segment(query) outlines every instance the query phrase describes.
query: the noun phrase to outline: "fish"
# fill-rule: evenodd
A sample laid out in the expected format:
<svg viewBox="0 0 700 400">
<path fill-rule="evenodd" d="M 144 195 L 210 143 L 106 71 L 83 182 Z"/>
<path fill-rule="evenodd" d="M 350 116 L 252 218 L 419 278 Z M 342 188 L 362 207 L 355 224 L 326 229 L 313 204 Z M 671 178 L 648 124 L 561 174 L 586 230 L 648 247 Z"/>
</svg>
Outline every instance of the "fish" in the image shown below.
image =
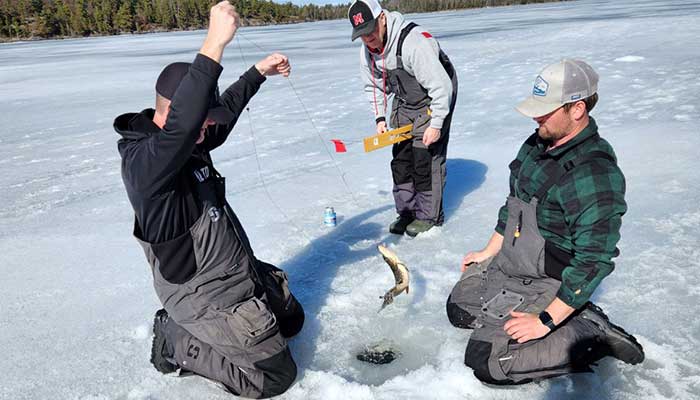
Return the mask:
<svg viewBox="0 0 700 400">
<path fill-rule="evenodd" d="M 394 252 L 382 245 L 378 245 L 378 250 L 387 264 L 388 264 L 394 276 L 395 282 L 395 286 L 390 289 L 382 296 L 383 302 L 379 312 L 392 303 L 395 297 L 404 292 L 408 294 L 409 290 L 409 272 L 406 266 L 398 257 Z"/>
</svg>

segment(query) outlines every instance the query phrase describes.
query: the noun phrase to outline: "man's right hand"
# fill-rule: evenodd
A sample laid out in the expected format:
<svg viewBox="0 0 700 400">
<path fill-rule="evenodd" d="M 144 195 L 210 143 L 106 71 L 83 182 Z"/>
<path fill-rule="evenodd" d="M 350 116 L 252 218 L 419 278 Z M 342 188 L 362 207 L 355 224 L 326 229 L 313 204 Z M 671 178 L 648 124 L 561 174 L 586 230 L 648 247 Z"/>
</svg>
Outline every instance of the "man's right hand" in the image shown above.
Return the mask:
<svg viewBox="0 0 700 400">
<path fill-rule="evenodd" d="M 470 264 L 475 263 L 480 263 L 497 254 L 501 249 L 504 238 L 500 233 L 494 232 L 485 248 L 480 251 L 472 252 L 467 253 L 464 257 L 461 264 L 461 271 L 463 272 L 467 269 Z"/>
<path fill-rule="evenodd" d="M 461 265 L 461 271 L 463 272 L 473 263 L 480 263 L 492 256 L 483 251 L 478 251 L 476 252 L 470 252 L 466 254 L 463 258 Z"/>
<path fill-rule="evenodd" d="M 388 131 L 386 121 L 381 121 L 377 123 L 376 128 L 376 132 L 377 134 L 381 134 L 387 131 Z"/>
<path fill-rule="evenodd" d="M 240 24 L 240 17 L 233 6 L 226 0 L 220 2 L 211 8 L 210 13 L 209 27 L 205 41 L 200 51 L 204 55 L 220 63 L 225 46 L 232 40 Z"/>
</svg>

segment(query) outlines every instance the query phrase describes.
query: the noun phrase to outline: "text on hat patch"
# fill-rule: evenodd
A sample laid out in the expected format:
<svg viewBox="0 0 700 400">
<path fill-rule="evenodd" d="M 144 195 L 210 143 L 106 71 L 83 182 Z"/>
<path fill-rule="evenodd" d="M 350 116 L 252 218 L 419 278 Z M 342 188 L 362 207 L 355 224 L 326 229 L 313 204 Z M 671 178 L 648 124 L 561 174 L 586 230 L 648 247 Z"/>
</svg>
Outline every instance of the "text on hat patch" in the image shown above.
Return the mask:
<svg viewBox="0 0 700 400">
<path fill-rule="evenodd" d="M 538 76 L 535 81 L 535 83 L 533 89 L 533 95 L 538 96 L 546 96 L 547 91 L 549 86 L 548 82 L 544 80 L 541 76 Z"/>
</svg>

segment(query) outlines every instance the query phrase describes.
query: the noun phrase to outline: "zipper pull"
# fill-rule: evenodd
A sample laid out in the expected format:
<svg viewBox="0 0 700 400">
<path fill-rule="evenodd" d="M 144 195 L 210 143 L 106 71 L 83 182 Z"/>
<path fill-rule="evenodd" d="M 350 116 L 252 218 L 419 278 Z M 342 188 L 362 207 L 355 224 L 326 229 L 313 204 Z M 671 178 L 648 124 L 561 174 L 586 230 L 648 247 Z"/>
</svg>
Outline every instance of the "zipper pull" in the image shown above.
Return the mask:
<svg viewBox="0 0 700 400">
<path fill-rule="evenodd" d="M 516 239 L 520 237 L 521 230 L 522 226 L 522 209 L 519 213 L 518 222 L 515 229 L 512 244 L 512 246 L 515 246 Z"/>
</svg>

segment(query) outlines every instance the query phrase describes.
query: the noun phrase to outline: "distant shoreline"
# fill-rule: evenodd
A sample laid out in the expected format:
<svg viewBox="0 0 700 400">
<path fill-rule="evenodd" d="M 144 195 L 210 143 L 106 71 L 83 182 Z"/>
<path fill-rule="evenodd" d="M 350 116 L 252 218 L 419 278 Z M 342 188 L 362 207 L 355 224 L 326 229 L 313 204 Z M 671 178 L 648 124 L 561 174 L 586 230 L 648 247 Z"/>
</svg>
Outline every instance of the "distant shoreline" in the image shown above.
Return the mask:
<svg viewBox="0 0 700 400">
<path fill-rule="evenodd" d="M 24 42 L 31 42 L 57 40 L 64 40 L 88 38 L 108 37 L 126 35 L 143 35 L 174 32 L 189 32 L 201 30 L 205 30 L 207 27 L 194 27 L 186 29 L 156 29 L 144 31 L 123 32 L 113 33 L 95 33 L 88 35 L 59 36 L 47 37 L 32 37 L 16 39 L 9 39 L 6 37 L 0 37 L 0 45 Z M 330 20 L 312 20 L 308 21 L 293 21 L 270 23 L 254 23 L 244 24 L 240 27 L 255 27 L 264 26 L 287 25 L 304 23 L 321 22 Z M 458 11 L 456 10 L 447 10 L 450 11 Z"/>
<path fill-rule="evenodd" d="M 146 25 L 153 28 L 147 29 L 117 30 L 106 32 L 96 32 L 90 31 L 84 34 L 75 34 L 71 35 L 55 34 L 47 36 L 37 35 L 11 37 L 3 34 L 10 27 L 0 25 L 0 45 L 5 44 L 51 40 L 63 40 L 96 37 L 103 37 L 125 35 L 129 34 L 134 35 L 173 32 L 183 32 L 207 29 L 206 20 L 203 23 L 182 28 L 168 28 L 160 26 L 154 22 L 150 22 Z M 285 25 L 344 19 L 348 4 L 316 6 L 313 5 L 297 6 L 301 9 L 308 7 L 325 10 L 327 7 L 331 15 L 322 14 L 315 18 L 306 17 L 298 15 L 280 16 L 281 21 L 266 21 L 266 17 L 242 18 L 242 27 Z M 424 14 L 439 12 L 450 12 L 473 9 L 490 8 L 556 2 L 571 1 L 573 0 L 488 0 L 489 4 L 480 6 L 471 6 L 471 0 L 463 0 L 468 6 L 445 9 L 422 10 L 416 9 L 417 5 L 409 1 L 403 0 L 403 4 L 398 2 L 401 0 L 384 0 L 383 5 L 388 9 L 393 10 L 397 9 L 396 4 L 401 8 L 397 10 L 405 14 L 419 13 Z M 26 26 L 19 26 L 25 29 L 32 28 L 40 19 L 35 16 L 29 20 Z M 17 25 L 13 25 L 13 29 L 19 29 Z"/>
</svg>

